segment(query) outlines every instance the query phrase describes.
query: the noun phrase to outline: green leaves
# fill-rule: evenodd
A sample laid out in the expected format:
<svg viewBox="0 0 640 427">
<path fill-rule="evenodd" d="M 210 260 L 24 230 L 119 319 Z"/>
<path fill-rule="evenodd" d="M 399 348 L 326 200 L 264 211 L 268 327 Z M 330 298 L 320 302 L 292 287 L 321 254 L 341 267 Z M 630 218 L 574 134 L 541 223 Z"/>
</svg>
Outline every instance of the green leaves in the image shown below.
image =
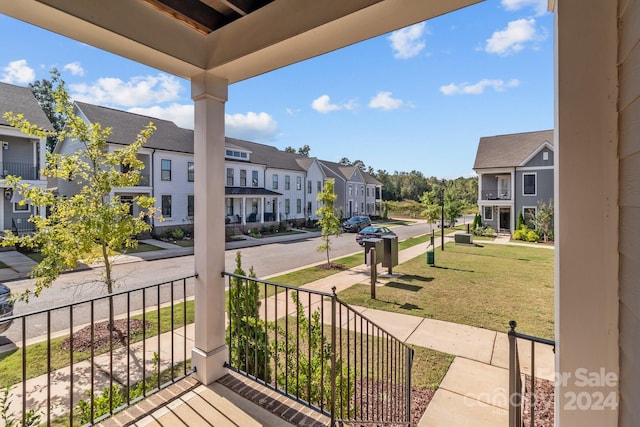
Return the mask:
<svg viewBox="0 0 640 427">
<path fill-rule="evenodd" d="M 334 189 L 335 181 L 332 179 L 327 179 L 324 183 L 323 191 L 318 194 L 317 199 L 320 207 L 317 209 L 316 213 L 319 217 L 318 222 L 322 229 L 322 243 L 317 249 L 318 252 L 326 251 L 327 259 L 327 265 L 330 265 L 330 259 L 329 255 L 330 251 L 330 242 L 331 236 L 339 236 L 341 230 L 340 227 L 340 219 L 335 215 L 334 204 L 337 197 L 335 194 Z"/>
</svg>

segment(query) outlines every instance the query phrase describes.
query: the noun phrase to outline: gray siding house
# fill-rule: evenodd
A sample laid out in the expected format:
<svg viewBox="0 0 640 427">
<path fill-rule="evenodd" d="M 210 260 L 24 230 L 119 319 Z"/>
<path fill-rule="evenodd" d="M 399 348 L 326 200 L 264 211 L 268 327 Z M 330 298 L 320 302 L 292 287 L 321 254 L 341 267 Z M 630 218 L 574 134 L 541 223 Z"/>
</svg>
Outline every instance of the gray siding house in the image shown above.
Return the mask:
<svg viewBox="0 0 640 427">
<path fill-rule="evenodd" d="M 44 211 L 27 203 L 20 204 L 22 197 L 9 188 L 4 178 L 8 175 L 21 177 L 22 182 L 43 188 L 47 188 L 47 180 L 39 173 L 45 162 L 46 138 L 39 138 L 25 134 L 19 130 L 12 127 L 3 117 L 6 112 L 20 113 L 33 124 L 47 131 L 52 131 L 53 127 L 29 88 L 4 83 L 0 83 L 0 193 L 2 197 L 0 204 L 0 227 L 4 230 L 10 229 L 17 233 L 30 232 L 34 230 L 32 223 L 28 222 L 28 218 L 34 213 L 44 214 Z"/>
<path fill-rule="evenodd" d="M 479 176 L 478 204 L 483 224 L 503 233 L 514 233 L 518 215 L 522 212 L 526 223 L 536 213 L 539 202 L 552 203 L 554 196 L 554 159 L 553 130 L 484 137 L 480 139 L 473 169 Z"/>
</svg>

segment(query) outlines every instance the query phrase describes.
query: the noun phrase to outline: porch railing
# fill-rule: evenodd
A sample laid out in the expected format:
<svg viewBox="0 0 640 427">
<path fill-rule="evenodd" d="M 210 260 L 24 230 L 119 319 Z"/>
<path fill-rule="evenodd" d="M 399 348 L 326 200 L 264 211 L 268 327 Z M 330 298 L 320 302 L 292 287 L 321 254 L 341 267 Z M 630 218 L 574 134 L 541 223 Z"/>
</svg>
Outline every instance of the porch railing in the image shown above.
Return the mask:
<svg viewBox="0 0 640 427">
<path fill-rule="evenodd" d="M 531 350 L 530 363 L 531 371 L 528 395 L 529 395 L 529 427 L 535 427 L 536 382 L 535 365 L 535 354 L 536 344 L 552 346 L 555 353 L 555 341 L 523 334 L 516 332 L 517 323 L 513 320 L 509 322 L 510 328 L 508 332 L 509 348 L 509 427 L 523 427 L 523 387 L 517 340 L 521 339 L 529 341 L 531 345 Z"/>
<path fill-rule="evenodd" d="M 21 219 L 20 223 L 17 223 L 15 218 L 11 218 L 12 223 L 11 230 L 14 234 L 19 235 L 33 233 L 37 230 L 36 229 L 35 224 L 30 221 L 26 218 Z"/>
<path fill-rule="evenodd" d="M 227 343 L 229 347 L 229 368 L 250 378 L 329 417 L 332 425 L 343 423 L 382 425 L 409 425 L 411 421 L 411 370 L 413 359 L 412 349 L 339 299 L 335 293 L 330 293 L 298 288 L 234 274 L 223 273 L 228 279 L 228 313 Z"/>
<path fill-rule="evenodd" d="M 38 180 L 39 178 L 38 171 L 36 165 L 31 163 L 4 162 L 0 162 L 0 173 L 3 179 L 8 175 L 11 175 L 20 177 L 24 180 Z"/>
<path fill-rule="evenodd" d="M 483 190 L 481 193 L 481 199 L 484 200 L 511 200 L 511 192 L 507 190 L 503 191 L 493 190 Z"/>
<path fill-rule="evenodd" d="M 186 297 L 192 293 L 194 275 L 179 279 L 117 292 L 107 295 L 2 319 L 13 323 L 4 334 L 15 342 L 14 348 L 4 352 L 4 363 L 14 356 L 22 370 L 20 376 L 3 382 L 3 387 L 10 387 L 7 402 L 9 406 L 8 416 L 21 425 L 31 425 L 34 416 L 39 418 L 39 423 L 74 425 L 94 424 L 120 411 L 191 373 L 189 358 L 192 345 L 187 343 L 186 327 L 193 322 L 193 302 Z"/>
</svg>

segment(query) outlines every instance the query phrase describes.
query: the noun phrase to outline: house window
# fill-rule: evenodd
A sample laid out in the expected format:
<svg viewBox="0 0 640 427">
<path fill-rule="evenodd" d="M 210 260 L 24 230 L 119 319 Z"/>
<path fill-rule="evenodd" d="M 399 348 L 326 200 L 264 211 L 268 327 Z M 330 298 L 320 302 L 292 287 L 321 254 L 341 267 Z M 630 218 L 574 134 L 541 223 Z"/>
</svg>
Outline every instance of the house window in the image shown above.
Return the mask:
<svg viewBox="0 0 640 427">
<path fill-rule="evenodd" d="M 194 182 L 194 162 L 188 162 L 187 165 L 187 174 L 188 182 Z"/>
<path fill-rule="evenodd" d="M 164 181 L 171 181 L 171 160 L 167 159 L 162 159 L 161 162 L 161 180 Z"/>
<path fill-rule="evenodd" d="M 322 192 L 322 183 L 321 181 L 317 181 L 317 191 L 318 193 Z"/>
<path fill-rule="evenodd" d="M 351 196 L 353 195 L 353 190 L 352 185 L 349 185 L 348 193 L 350 197 Z"/>
<path fill-rule="evenodd" d="M 301 190 L 302 188 L 302 181 L 300 176 L 297 176 L 296 179 L 296 190 Z"/>
<path fill-rule="evenodd" d="M 308 180 L 307 183 L 307 193 L 311 194 L 312 192 L 312 181 Z"/>
<path fill-rule="evenodd" d="M 366 196 L 369 197 L 370 195 L 370 189 L 371 188 L 367 187 L 366 192 Z"/>
<path fill-rule="evenodd" d="M 290 214 L 290 199 L 285 199 L 285 214 L 288 215 Z"/>
<path fill-rule="evenodd" d="M 536 183 L 537 175 L 534 173 L 526 173 L 524 174 L 523 175 L 523 195 L 536 195 Z"/>
<path fill-rule="evenodd" d="M 251 209 L 251 213 L 257 214 L 258 212 L 258 200 L 256 199 L 252 199 Z"/>
<path fill-rule="evenodd" d="M 290 177 L 289 175 L 285 175 L 285 190 L 290 190 Z"/>
<path fill-rule="evenodd" d="M 360 210 L 363 214 L 365 212 L 364 209 L 364 202 L 361 202 Z"/>
<path fill-rule="evenodd" d="M 233 216 L 234 212 L 233 205 L 233 199 L 229 198 L 226 198 L 225 201 L 226 215 L 229 216 Z"/>
<path fill-rule="evenodd" d="M 296 199 L 296 212 L 297 214 L 301 214 L 302 212 L 302 200 L 300 199 Z"/>
<path fill-rule="evenodd" d="M 252 185 L 253 187 L 257 187 L 259 182 L 258 179 L 258 171 L 252 171 Z"/>
<path fill-rule="evenodd" d="M 484 220 L 489 221 L 493 221 L 493 207 L 491 206 L 486 206 L 483 208 L 483 212 Z"/>
<path fill-rule="evenodd" d="M 227 168 L 226 173 L 226 185 L 231 187 L 232 186 L 234 185 L 234 169 L 230 168 Z"/>
<path fill-rule="evenodd" d="M 194 195 L 188 195 L 187 198 L 187 216 L 190 217 L 194 217 Z"/>
<path fill-rule="evenodd" d="M 272 188 L 274 189 L 278 189 L 278 175 L 276 175 L 274 174 L 272 178 Z"/>
<path fill-rule="evenodd" d="M 537 208 L 535 207 L 523 207 L 523 215 L 524 221 L 527 226 L 528 227 L 533 229 L 534 228 L 534 219 L 536 214 Z"/>
<path fill-rule="evenodd" d="M 246 187 L 247 171 L 243 169 L 241 169 L 240 172 L 240 186 L 242 187 Z"/>
<path fill-rule="evenodd" d="M 312 203 L 313 202 L 309 201 L 307 203 L 307 216 L 310 216 L 312 213 Z"/>
<path fill-rule="evenodd" d="M 27 203 L 22 204 L 18 203 L 13 203 L 13 211 L 14 213 L 29 212 L 30 210 L 30 205 Z"/>
<path fill-rule="evenodd" d="M 172 199 L 171 195 L 162 195 L 161 198 L 161 210 L 163 217 L 170 218 L 172 215 Z"/>
<path fill-rule="evenodd" d="M 544 151 L 543 154 L 543 161 L 548 161 L 549 159 L 549 153 L 548 151 Z"/>
<path fill-rule="evenodd" d="M 364 186 L 361 186 L 361 195 L 364 196 Z"/>
</svg>

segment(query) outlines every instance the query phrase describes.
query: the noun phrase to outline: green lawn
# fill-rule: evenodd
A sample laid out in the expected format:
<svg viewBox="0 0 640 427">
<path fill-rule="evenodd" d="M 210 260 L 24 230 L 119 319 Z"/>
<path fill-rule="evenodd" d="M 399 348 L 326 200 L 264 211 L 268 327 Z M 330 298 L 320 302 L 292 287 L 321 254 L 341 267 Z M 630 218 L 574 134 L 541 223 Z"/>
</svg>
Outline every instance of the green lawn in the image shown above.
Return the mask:
<svg viewBox="0 0 640 427">
<path fill-rule="evenodd" d="M 369 285 L 356 285 L 340 293 L 341 298 L 352 304 L 475 326 L 503 332 L 508 331 L 508 320 L 517 320 L 521 332 L 552 339 L 554 338 L 554 292 L 553 273 L 554 251 L 546 249 L 501 245 L 469 246 L 457 246 L 449 242 L 443 252 L 436 248 L 435 257 L 436 267 L 427 266 L 423 255 L 394 268 L 394 272 L 404 275 L 377 289 L 377 299 L 371 301 Z"/>
</svg>

